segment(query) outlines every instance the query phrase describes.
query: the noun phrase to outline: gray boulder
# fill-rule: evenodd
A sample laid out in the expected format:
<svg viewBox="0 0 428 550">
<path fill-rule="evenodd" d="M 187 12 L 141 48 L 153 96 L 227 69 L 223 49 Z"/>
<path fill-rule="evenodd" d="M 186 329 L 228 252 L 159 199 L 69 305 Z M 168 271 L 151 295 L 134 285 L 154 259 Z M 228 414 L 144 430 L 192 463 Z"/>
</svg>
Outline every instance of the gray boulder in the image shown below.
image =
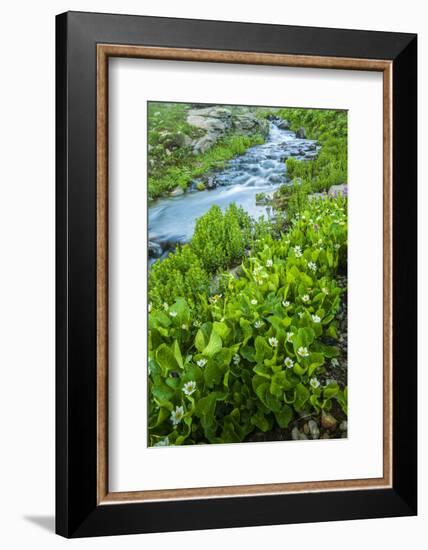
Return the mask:
<svg viewBox="0 0 428 550">
<path fill-rule="evenodd" d="M 224 132 L 231 128 L 232 124 L 232 115 L 230 110 L 222 107 L 209 107 L 201 109 L 193 109 L 189 110 L 187 118 L 188 124 L 209 132 Z"/>
<path fill-rule="evenodd" d="M 279 129 L 288 130 L 290 126 L 288 121 L 286 120 L 279 119 L 279 120 L 276 124 Z"/>
<path fill-rule="evenodd" d="M 184 133 L 180 132 L 171 132 L 165 131 L 160 134 L 159 141 L 165 148 L 167 150 L 172 150 L 180 148 L 184 146 L 189 143 L 189 138 Z"/>
<path fill-rule="evenodd" d="M 305 128 L 302 127 L 298 129 L 296 133 L 296 138 L 301 139 L 306 139 L 306 133 Z"/>
</svg>

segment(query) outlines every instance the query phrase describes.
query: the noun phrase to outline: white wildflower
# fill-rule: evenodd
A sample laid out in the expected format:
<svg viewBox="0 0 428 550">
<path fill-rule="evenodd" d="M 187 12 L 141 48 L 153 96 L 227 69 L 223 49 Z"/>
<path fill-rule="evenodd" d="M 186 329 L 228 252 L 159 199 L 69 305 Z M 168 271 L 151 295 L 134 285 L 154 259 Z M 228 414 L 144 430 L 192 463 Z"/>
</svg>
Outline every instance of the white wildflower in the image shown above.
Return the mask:
<svg viewBox="0 0 428 550">
<path fill-rule="evenodd" d="M 200 367 L 204 367 L 206 365 L 207 361 L 206 359 L 202 358 L 197 361 L 197 365 Z"/>
<path fill-rule="evenodd" d="M 278 340 L 274 337 L 270 337 L 268 340 L 269 344 L 274 348 L 278 346 Z"/>
<path fill-rule="evenodd" d="M 310 379 L 310 385 L 315 389 L 319 387 L 320 385 L 320 383 L 317 378 L 314 377 Z"/>
<path fill-rule="evenodd" d="M 302 301 L 305 302 L 309 302 L 310 300 L 310 298 L 308 294 L 306 294 L 302 296 Z"/>
<path fill-rule="evenodd" d="M 196 382 L 194 381 L 187 381 L 183 386 L 183 392 L 184 394 L 189 396 L 195 392 L 196 390 Z"/>
<path fill-rule="evenodd" d="M 258 303 L 259 302 L 255 299 L 252 299 L 251 302 L 252 305 L 257 305 Z"/>
<path fill-rule="evenodd" d="M 181 330 L 188 330 L 188 328 L 187 324 L 182 324 L 181 328 L 183 329 Z"/>
<path fill-rule="evenodd" d="M 176 426 L 180 423 L 183 418 L 184 414 L 184 410 L 183 406 L 177 406 L 171 413 L 170 419 L 173 425 Z"/>
<path fill-rule="evenodd" d="M 272 259 L 268 259 L 266 262 L 266 266 L 268 267 L 272 267 L 273 263 Z"/>
<path fill-rule="evenodd" d="M 237 354 L 236 353 L 233 357 L 233 362 L 236 366 L 237 365 L 240 363 L 240 359 L 241 360 L 239 355 Z"/>
<path fill-rule="evenodd" d="M 312 317 L 312 321 L 315 323 L 320 323 L 321 321 L 320 317 L 318 315 L 314 315 L 313 313 Z"/>
<path fill-rule="evenodd" d="M 169 315 L 174 318 L 177 316 L 177 312 L 175 311 L 170 311 Z"/>
<path fill-rule="evenodd" d="M 317 269 L 317 267 L 315 263 L 311 261 L 308 264 L 308 266 L 311 270 L 315 272 Z"/>
<path fill-rule="evenodd" d="M 163 308 L 166 310 L 170 309 L 169 308 L 169 306 L 166 302 L 163 304 Z"/>
<path fill-rule="evenodd" d="M 257 320 L 256 321 L 254 325 L 255 328 L 258 329 L 262 327 L 264 323 L 259 319 Z"/>
<path fill-rule="evenodd" d="M 297 351 L 298 355 L 300 355 L 302 357 L 308 357 L 309 355 L 309 353 L 307 347 L 300 346 Z"/>
<path fill-rule="evenodd" d="M 285 307 L 286 308 L 290 306 L 290 302 L 285 300 L 283 301 L 282 302 L 283 307 Z"/>
<path fill-rule="evenodd" d="M 288 368 L 293 368 L 294 364 L 293 360 L 289 357 L 286 357 L 284 361 L 285 366 Z"/>
<path fill-rule="evenodd" d="M 298 245 L 297 244 L 294 248 L 294 253 L 296 258 L 297 257 L 298 258 L 302 256 L 302 254 L 301 247 Z"/>
<path fill-rule="evenodd" d="M 287 332 L 286 335 L 286 341 L 288 342 L 292 342 L 293 340 L 294 333 L 292 332 Z"/>
</svg>

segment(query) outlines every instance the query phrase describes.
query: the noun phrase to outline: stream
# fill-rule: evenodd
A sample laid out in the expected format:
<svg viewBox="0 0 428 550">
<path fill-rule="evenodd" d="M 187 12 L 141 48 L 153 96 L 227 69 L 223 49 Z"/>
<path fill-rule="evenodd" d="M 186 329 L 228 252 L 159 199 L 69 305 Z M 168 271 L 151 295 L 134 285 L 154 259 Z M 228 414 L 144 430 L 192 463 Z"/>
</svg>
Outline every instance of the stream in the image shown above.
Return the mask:
<svg viewBox="0 0 428 550">
<path fill-rule="evenodd" d="M 179 243 L 185 243 L 190 240 L 194 231 L 196 219 L 202 216 L 215 204 L 224 209 L 233 202 L 240 206 L 256 219 L 262 215 L 270 216 L 272 207 L 264 205 L 256 205 L 256 195 L 260 193 L 272 194 L 280 185 L 288 182 L 285 161 L 289 156 L 301 160 L 310 160 L 316 157 L 319 148 L 313 140 L 296 138 L 294 131 L 280 129 L 274 122 L 270 122 L 269 132 L 265 143 L 251 147 L 245 153 L 230 160 L 222 170 L 215 173 L 214 180 L 215 188 L 200 191 L 192 189 L 177 197 L 165 197 L 152 202 L 148 208 L 149 258 L 150 265 L 158 257 L 163 258 Z"/>
</svg>

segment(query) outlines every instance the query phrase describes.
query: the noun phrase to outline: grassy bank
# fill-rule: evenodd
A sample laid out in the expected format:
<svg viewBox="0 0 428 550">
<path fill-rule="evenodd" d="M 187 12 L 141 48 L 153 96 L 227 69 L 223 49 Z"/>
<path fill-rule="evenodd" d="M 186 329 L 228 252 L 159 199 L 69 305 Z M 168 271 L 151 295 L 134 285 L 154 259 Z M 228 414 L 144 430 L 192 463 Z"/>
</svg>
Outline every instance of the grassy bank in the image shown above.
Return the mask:
<svg viewBox="0 0 428 550">
<path fill-rule="evenodd" d="M 148 112 L 149 128 L 148 135 L 149 155 L 148 178 L 148 188 L 149 198 L 153 199 L 168 193 L 178 186 L 185 189 L 193 179 L 197 178 L 214 169 L 221 169 L 227 161 L 238 155 L 243 154 L 250 147 L 264 142 L 264 137 L 260 134 L 248 135 L 227 134 L 207 151 L 194 156 L 190 144 L 192 140 L 202 136 L 203 132 L 187 123 L 186 119 L 189 108 L 189 104 L 149 103 Z"/>
</svg>

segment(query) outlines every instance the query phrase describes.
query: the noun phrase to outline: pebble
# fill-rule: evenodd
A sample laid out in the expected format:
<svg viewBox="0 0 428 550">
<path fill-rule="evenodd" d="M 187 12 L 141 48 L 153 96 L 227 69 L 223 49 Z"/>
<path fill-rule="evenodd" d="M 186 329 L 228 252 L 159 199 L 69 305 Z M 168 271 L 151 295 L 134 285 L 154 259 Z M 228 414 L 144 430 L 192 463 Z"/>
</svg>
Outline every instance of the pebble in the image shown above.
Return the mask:
<svg viewBox="0 0 428 550">
<path fill-rule="evenodd" d="M 339 428 L 342 432 L 347 431 L 348 427 L 347 425 L 347 421 L 345 420 L 343 421 L 342 421 L 339 427 Z"/>
<path fill-rule="evenodd" d="M 308 424 L 308 428 L 311 435 L 313 439 L 319 439 L 320 435 L 320 431 L 317 423 L 313 420 L 309 420 Z"/>
<path fill-rule="evenodd" d="M 307 440 L 307 436 L 303 433 L 301 433 L 297 427 L 294 427 L 291 433 L 292 439 L 293 440 Z"/>
<path fill-rule="evenodd" d="M 337 422 L 336 418 L 332 415 L 329 413 L 324 412 L 326 411 L 322 411 L 321 420 L 321 424 L 323 428 L 328 429 L 334 430 L 336 428 Z"/>
</svg>

